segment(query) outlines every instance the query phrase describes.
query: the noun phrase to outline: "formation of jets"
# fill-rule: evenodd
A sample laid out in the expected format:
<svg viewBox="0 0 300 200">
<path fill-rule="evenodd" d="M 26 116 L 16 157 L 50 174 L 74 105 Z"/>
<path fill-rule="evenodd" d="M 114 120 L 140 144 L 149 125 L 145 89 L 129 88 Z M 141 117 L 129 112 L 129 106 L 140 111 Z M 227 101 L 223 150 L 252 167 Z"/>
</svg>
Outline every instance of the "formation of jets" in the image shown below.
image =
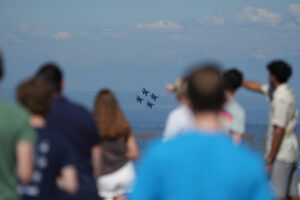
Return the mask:
<svg viewBox="0 0 300 200">
<path fill-rule="evenodd" d="M 139 95 L 136 96 L 136 101 L 141 104 L 143 104 L 141 103 L 145 100 L 147 100 L 146 104 L 148 108 L 149 107 L 151 110 L 152 108 L 155 104 L 146 99 L 144 99 L 145 98 L 149 96 L 147 95 L 151 92 L 144 88 L 142 89 L 142 93 L 144 97 L 143 99 L 142 97 Z M 159 96 L 157 96 L 152 92 L 150 96 L 151 100 L 155 101 L 156 103 L 156 101 L 158 97 Z"/>
</svg>

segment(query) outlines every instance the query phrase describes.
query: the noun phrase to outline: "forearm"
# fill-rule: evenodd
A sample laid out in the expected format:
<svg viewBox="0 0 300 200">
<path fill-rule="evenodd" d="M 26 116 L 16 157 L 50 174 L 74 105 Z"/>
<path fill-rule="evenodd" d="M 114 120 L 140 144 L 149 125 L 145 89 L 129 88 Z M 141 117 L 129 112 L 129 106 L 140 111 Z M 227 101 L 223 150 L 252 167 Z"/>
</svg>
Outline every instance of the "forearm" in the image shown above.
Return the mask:
<svg viewBox="0 0 300 200">
<path fill-rule="evenodd" d="M 98 146 L 93 147 L 92 152 L 92 162 L 94 174 L 94 177 L 97 178 L 101 175 L 101 166 L 102 158 L 101 160 L 102 156 L 102 150 L 100 145 L 96 145 Z"/>
<path fill-rule="evenodd" d="M 262 86 L 263 85 L 257 82 L 251 81 L 244 81 L 242 85 L 243 85 L 243 87 L 249 90 L 257 92 L 263 93 Z"/>
<path fill-rule="evenodd" d="M 75 194 L 77 191 L 79 186 L 78 181 L 77 173 L 75 167 L 73 166 L 67 166 L 63 168 L 61 174 L 62 174 L 61 176 L 57 178 L 56 182 L 58 187 L 63 190 L 70 194 Z"/>
<path fill-rule="evenodd" d="M 275 161 L 276 157 L 277 154 L 280 148 L 284 135 L 284 129 L 276 126 L 275 125 L 274 132 L 272 143 L 271 150 L 267 158 L 268 163 L 273 163 Z"/>
</svg>

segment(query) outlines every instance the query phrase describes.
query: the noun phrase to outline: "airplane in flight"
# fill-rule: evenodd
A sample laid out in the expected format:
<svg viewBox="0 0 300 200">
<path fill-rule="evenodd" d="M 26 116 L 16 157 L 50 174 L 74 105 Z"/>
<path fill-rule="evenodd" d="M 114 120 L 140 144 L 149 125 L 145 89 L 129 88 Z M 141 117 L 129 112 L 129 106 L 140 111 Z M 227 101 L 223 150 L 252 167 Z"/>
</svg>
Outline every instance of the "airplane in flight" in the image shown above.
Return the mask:
<svg viewBox="0 0 300 200">
<path fill-rule="evenodd" d="M 153 92 L 151 95 L 151 99 L 155 101 L 157 101 L 155 100 L 159 97 L 157 96 L 156 96 Z"/>
<path fill-rule="evenodd" d="M 144 99 L 142 98 L 141 98 L 138 94 L 136 98 L 137 102 L 139 102 L 141 104 Z"/>
<path fill-rule="evenodd" d="M 151 110 L 152 108 L 154 105 L 154 104 L 148 101 L 147 100 L 147 105 Z"/>
<path fill-rule="evenodd" d="M 147 91 L 144 87 L 142 90 L 143 95 L 147 96 L 149 92 L 150 94 L 150 91 Z"/>
</svg>

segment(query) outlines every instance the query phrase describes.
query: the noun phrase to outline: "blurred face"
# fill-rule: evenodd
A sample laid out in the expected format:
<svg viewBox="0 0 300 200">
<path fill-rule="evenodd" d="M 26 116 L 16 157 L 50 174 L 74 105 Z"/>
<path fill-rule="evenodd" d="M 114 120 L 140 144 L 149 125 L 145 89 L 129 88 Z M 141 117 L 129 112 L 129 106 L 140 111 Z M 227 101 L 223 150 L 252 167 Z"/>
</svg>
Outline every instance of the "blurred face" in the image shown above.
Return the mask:
<svg viewBox="0 0 300 200">
<path fill-rule="evenodd" d="M 272 87 L 275 87 L 277 82 L 277 81 L 276 77 L 272 74 L 270 74 L 269 77 L 269 82 Z"/>
</svg>

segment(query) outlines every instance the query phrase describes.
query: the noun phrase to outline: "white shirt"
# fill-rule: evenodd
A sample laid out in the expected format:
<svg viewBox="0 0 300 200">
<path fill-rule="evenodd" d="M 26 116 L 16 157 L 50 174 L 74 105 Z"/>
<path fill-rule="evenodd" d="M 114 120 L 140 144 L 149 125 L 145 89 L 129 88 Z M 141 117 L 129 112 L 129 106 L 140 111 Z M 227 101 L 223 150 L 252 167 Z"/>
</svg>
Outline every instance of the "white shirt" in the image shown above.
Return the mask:
<svg viewBox="0 0 300 200">
<path fill-rule="evenodd" d="M 289 88 L 287 84 L 282 84 L 272 93 L 267 85 L 263 86 L 263 90 L 264 94 L 268 96 L 271 100 L 271 105 L 269 119 L 269 125 L 268 130 L 267 141 L 266 156 L 268 156 L 271 150 L 274 131 L 274 127 L 275 125 L 285 129 L 285 134 L 282 141 L 280 148 L 276 156 L 276 160 L 279 160 L 285 162 L 292 163 L 297 161 L 298 153 L 298 143 L 297 138 L 295 134 L 295 130 L 297 123 L 299 111 L 298 110 L 296 98 L 291 88 Z"/>
<path fill-rule="evenodd" d="M 245 129 L 246 117 L 245 111 L 241 105 L 235 100 L 233 96 L 229 95 L 227 95 L 228 100 L 227 101 L 223 108 L 226 111 L 232 116 L 232 120 L 228 131 L 232 133 L 244 134 L 245 133 Z"/>
<path fill-rule="evenodd" d="M 167 140 L 175 137 L 185 131 L 195 128 L 195 118 L 191 110 L 185 105 L 183 104 L 176 108 L 172 111 L 170 113 L 168 116 L 165 129 L 163 133 L 164 140 Z"/>
</svg>

